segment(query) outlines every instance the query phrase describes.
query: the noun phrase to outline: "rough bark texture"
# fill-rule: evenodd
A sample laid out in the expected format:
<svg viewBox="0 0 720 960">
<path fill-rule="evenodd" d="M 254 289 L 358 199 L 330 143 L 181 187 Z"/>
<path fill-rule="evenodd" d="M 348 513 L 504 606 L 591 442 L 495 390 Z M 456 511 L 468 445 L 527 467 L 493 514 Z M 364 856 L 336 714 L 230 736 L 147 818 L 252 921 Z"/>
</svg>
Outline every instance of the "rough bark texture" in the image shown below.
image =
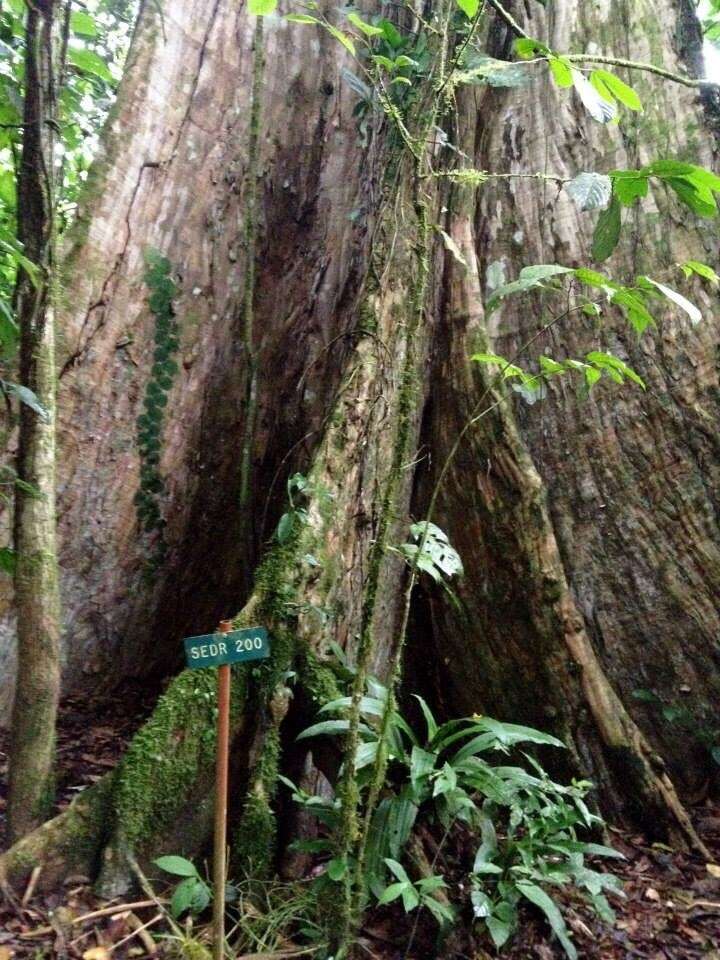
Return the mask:
<svg viewBox="0 0 720 960">
<path fill-rule="evenodd" d="M 34 278 L 21 269 L 17 289 L 17 312 L 20 328 L 20 386 L 33 392 L 45 414 L 21 402 L 18 450 L 14 544 L 16 559 L 14 582 L 19 662 L 11 728 L 8 804 L 8 839 L 18 839 L 43 821 L 52 807 L 55 725 L 60 688 L 60 621 L 56 534 L 55 462 L 55 395 L 56 391 L 54 289 L 54 142 L 56 65 L 54 47 L 58 30 L 52 1 L 27 10 L 26 91 L 23 116 L 25 127 L 18 190 L 18 235 L 28 258 L 39 268 Z"/>
<path fill-rule="evenodd" d="M 358 629 L 368 546 L 377 529 L 378 492 L 387 468 L 411 274 L 407 255 L 388 263 L 393 231 L 381 236 L 371 274 L 380 291 L 368 300 L 365 278 L 380 205 L 388 192 L 402 223 L 403 188 L 384 182 L 376 137 L 364 148 L 352 112 L 356 97 L 340 77 L 345 53 L 314 30 L 268 20 L 260 134 L 253 341 L 258 377 L 248 515 L 240 511 L 241 463 L 248 416 L 248 353 L 242 320 L 253 26 L 243 10 L 221 0 L 174 4 L 165 16 L 165 41 L 150 4 L 144 11 L 96 180 L 68 256 L 65 363 L 61 380 L 63 545 L 68 685 L 77 686 L 112 661 L 117 676 L 173 660 L 183 634 L 207 629 L 244 601 L 247 568 L 281 512 L 286 474 L 300 468 L 335 495 L 333 512 L 313 526 L 320 569 L 292 568 L 293 617 L 278 626 L 294 638 L 272 671 L 298 656 L 298 636 L 322 657 L 330 638 L 353 651 Z M 694 330 L 671 311 L 641 344 L 609 314 L 599 330 L 575 316 L 533 349 L 574 357 L 601 343 L 629 359 L 651 386 L 648 392 L 600 388 L 584 404 L 563 384 L 539 407 L 504 402 L 471 432 L 453 464 L 436 519 L 461 553 L 467 573 L 459 591 L 461 614 L 433 595 L 420 604 L 408 653 L 415 676 L 449 715 L 482 709 L 556 730 L 568 740 L 572 766 L 601 779 L 610 806 L 636 815 L 631 798 L 638 789 L 651 814 L 674 801 L 661 757 L 694 784 L 707 775 L 706 756 L 632 699 L 636 686 L 702 711 L 718 694 L 711 659 L 720 538 L 714 507 L 717 383 L 713 305 L 699 286 L 692 294 L 705 308 L 705 322 Z M 446 225 L 472 265 L 467 274 L 436 248 L 426 326 L 418 351 L 418 410 L 425 406 L 414 514 L 423 517 L 434 477 L 486 385 L 467 363 L 471 352 L 487 344 L 508 355 L 537 331 L 544 309 L 532 301 L 511 302 L 489 323 L 481 304 L 501 271 L 510 280 L 525 263 L 586 263 L 594 216 L 580 213 L 553 188 L 522 182 L 450 195 Z M 555 91 L 542 79 L 520 91 L 474 90 L 461 98 L 455 140 L 480 169 L 567 172 L 635 165 L 662 154 L 711 161 L 700 105 L 687 90 L 640 80 L 648 113 L 614 131 L 590 125 L 571 93 Z M 615 2 L 580 9 L 568 1 L 546 7 L 534 2 L 519 10 L 530 33 L 560 49 L 581 49 L 590 44 L 675 67 L 692 46 L 687 37 L 658 36 L 654 23 L 691 23 L 687 9 L 669 0 L 650 5 Z M 180 339 L 161 448 L 163 526 L 140 536 L 133 502 L 141 471 L 134 426 L 153 370 L 154 317 L 143 278 L 143 250 L 151 246 L 167 256 L 180 290 L 173 303 Z M 702 230 L 658 191 L 638 213 L 639 241 L 624 244 L 609 266 L 614 275 L 661 272 L 689 254 L 712 262 Z M 263 746 L 282 744 L 287 701 L 270 675 L 251 695 L 261 706 L 253 754 L 238 775 L 256 836 L 264 838 L 272 787 Z M 395 640 L 400 569 L 390 562 L 380 592 L 377 669 L 381 671 Z M 184 743 L 183 724 L 173 719 L 161 728 L 167 744 Z M 266 592 L 288 578 L 270 564 L 260 576 Z M 497 54 L 507 50 L 505 28 L 494 24 L 491 40 Z M 366 383 L 354 369 L 369 348 L 372 376 Z M 161 821 L 171 823 L 177 809 L 160 805 Z M 191 753 L 187 783 L 200 783 Z M 683 116 L 677 129 L 662 118 Z M 160 536 L 167 548 L 157 563 Z"/>
<path fill-rule="evenodd" d="M 703 309 L 703 322 L 694 327 L 682 312 L 658 307 L 659 327 L 639 339 L 626 322 L 608 310 L 599 323 L 575 312 L 524 351 L 524 346 L 564 303 L 516 298 L 486 321 L 479 306 L 498 283 L 515 278 L 524 264 L 588 265 L 595 215 L 582 213 L 557 186 L 514 181 L 511 185 L 486 185 L 455 226 L 460 241 L 478 256 L 480 290 L 466 290 L 467 279 L 454 276 L 449 285 L 435 380 L 442 385 L 431 401 L 429 442 L 438 462 L 484 385 L 471 380 L 461 359 L 481 347 L 528 363 L 541 354 L 577 358 L 591 349 L 607 349 L 628 361 L 648 383 L 648 392 L 602 384 L 585 400 L 570 382 L 553 384 L 547 401 L 533 406 L 511 400 L 512 414 L 497 411 L 480 424 L 459 456 L 444 494 L 440 520 L 467 562 L 461 621 L 448 605 L 433 604 L 435 635 L 448 647 L 447 668 L 437 671 L 450 710 L 482 709 L 558 728 L 577 746 L 583 769 L 601 780 L 620 809 L 633 802 L 627 787 L 634 765 L 626 748 L 600 719 L 593 675 L 599 665 L 613 690 L 608 712 L 620 723 L 617 695 L 683 785 L 696 789 L 712 772 L 707 746 L 632 696 L 643 689 L 692 714 L 695 733 L 712 728 L 712 705 L 718 698 L 717 648 L 719 555 L 717 442 L 718 378 L 713 350 L 718 336 L 717 298 L 697 283 L 684 287 L 676 264 L 690 258 L 716 263 L 715 226 L 686 215 L 661 187 L 628 216 L 620 248 L 602 269 L 619 280 L 647 273 L 682 287 Z M 466 145 L 479 169 L 549 172 L 568 177 L 582 170 L 629 169 L 668 155 L 713 167 L 712 139 L 703 131 L 700 102 L 691 90 L 632 73 L 647 112 L 623 117 L 619 131 L 594 125 L 576 98 L 544 78 L 520 91 L 484 91 L 464 107 Z M 533 3 L 525 29 L 557 50 L 579 50 L 601 41 L 602 53 L 653 62 L 679 72 L 692 67 L 698 35 L 687 37 L 687 6 L 670 2 L 659 17 L 657 4 L 615 3 L 593 8 L 557 3 L 546 9 Z M 511 39 L 502 25 L 491 33 L 491 51 L 504 57 Z M 480 668 L 467 675 L 468 645 Z M 678 32 L 661 31 L 659 24 L 672 22 Z"/>
</svg>

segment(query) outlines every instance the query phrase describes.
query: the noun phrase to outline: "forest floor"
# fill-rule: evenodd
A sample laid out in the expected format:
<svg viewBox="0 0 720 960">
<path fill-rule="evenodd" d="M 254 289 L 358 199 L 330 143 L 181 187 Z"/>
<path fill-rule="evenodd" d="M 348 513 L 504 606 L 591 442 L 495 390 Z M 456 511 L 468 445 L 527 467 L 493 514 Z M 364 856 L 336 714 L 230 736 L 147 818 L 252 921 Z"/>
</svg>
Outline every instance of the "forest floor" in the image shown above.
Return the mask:
<svg viewBox="0 0 720 960">
<path fill-rule="evenodd" d="M 613 862 L 613 869 L 624 881 L 625 899 L 615 898 L 616 924 L 602 924 L 578 895 L 558 894 L 581 960 L 720 960 L 720 870 L 702 859 L 650 842 L 640 835 L 612 829 L 612 843 L 627 859 Z M 119 960 L 168 955 L 168 940 L 155 942 L 149 934 L 168 930 L 157 903 L 139 898 L 132 903 L 99 901 L 85 877 L 67 877 L 64 891 L 51 896 L 35 895 L 31 888 L 13 902 L 6 898 L 0 902 L 0 960 Z M 110 703 L 70 700 L 63 704 L 58 742 L 59 773 L 58 790 L 60 809 L 115 765 L 135 729 L 152 707 L 153 698 L 130 689 Z M 435 942 L 435 930 L 428 918 L 423 918 L 408 952 L 409 925 L 402 914 L 385 909 L 370 915 L 362 936 L 363 953 L 371 960 L 429 960 L 439 956 L 461 960 L 491 960 L 497 955 L 485 941 L 456 938 L 442 947 Z M 540 916 L 528 909 L 518 936 L 500 955 L 508 960 L 558 960 L 564 955 Z M 720 862 L 720 806 L 707 801 L 694 809 L 694 821 L 716 864 Z M 2 834 L 8 746 L 0 741 L 0 850 Z M 238 954 L 258 960 L 301 955 L 292 941 L 285 941 L 281 951 Z"/>
</svg>

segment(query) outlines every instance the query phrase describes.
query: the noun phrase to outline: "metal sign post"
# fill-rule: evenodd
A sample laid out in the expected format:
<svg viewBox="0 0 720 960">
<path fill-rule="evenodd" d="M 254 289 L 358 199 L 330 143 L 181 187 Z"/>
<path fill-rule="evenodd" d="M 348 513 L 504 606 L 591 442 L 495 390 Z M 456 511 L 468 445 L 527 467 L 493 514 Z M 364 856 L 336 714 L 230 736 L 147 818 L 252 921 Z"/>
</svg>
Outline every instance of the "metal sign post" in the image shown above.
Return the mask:
<svg viewBox="0 0 720 960">
<path fill-rule="evenodd" d="M 268 632 L 261 626 L 233 631 L 231 621 L 221 621 L 216 634 L 186 638 L 184 643 L 188 668 L 218 667 L 217 686 L 217 728 L 213 876 L 214 893 L 213 910 L 213 960 L 223 960 L 225 944 L 225 906 L 227 807 L 229 756 L 229 732 L 231 679 L 230 664 L 267 658 L 269 654 Z"/>
</svg>

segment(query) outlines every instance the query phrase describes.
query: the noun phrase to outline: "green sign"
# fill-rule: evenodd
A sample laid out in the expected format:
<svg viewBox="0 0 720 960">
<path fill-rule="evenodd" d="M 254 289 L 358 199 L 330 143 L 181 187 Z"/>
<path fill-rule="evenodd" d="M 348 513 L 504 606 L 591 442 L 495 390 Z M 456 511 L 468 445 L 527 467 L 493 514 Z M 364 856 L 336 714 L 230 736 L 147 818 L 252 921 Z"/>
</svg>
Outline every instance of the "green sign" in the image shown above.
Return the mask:
<svg viewBox="0 0 720 960">
<path fill-rule="evenodd" d="M 269 645 L 267 629 L 259 626 L 237 630 L 226 634 L 218 632 L 212 634 L 186 638 L 184 642 L 187 665 L 190 669 L 197 668 L 214 667 L 227 664 L 263 659 L 269 657 Z"/>
</svg>

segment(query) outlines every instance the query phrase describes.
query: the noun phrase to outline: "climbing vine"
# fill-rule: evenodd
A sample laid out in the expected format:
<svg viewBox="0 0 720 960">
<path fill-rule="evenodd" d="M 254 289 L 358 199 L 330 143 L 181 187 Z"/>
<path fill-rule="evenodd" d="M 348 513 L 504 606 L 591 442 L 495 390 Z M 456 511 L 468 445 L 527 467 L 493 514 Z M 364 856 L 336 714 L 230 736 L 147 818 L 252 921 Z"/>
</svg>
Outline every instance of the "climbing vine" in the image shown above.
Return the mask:
<svg viewBox="0 0 720 960">
<path fill-rule="evenodd" d="M 165 487 L 159 467 L 162 443 L 162 432 L 169 393 L 179 366 L 174 358 L 179 346 L 178 329 L 173 307 L 173 300 L 177 292 L 169 260 L 153 249 L 146 251 L 146 267 L 144 279 L 149 291 L 148 304 L 154 319 L 154 360 L 145 392 L 143 411 L 137 421 L 137 434 L 140 459 L 140 485 L 135 500 L 139 520 L 145 532 L 159 532 L 158 554 L 162 554 L 164 550 L 162 535 L 163 522 L 161 500 Z"/>
</svg>

